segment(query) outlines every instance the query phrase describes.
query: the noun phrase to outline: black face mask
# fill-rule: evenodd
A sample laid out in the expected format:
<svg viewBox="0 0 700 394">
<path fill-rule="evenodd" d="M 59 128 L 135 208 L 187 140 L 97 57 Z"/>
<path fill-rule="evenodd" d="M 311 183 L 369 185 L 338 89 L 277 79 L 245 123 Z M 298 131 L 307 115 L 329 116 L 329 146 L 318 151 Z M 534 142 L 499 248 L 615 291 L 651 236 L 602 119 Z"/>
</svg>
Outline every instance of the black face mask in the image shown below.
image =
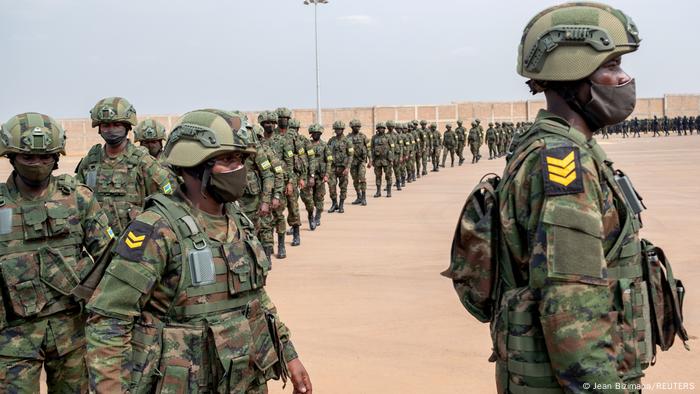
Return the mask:
<svg viewBox="0 0 700 394">
<path fill-rule="evenodd" d="M 14 168 L 18 175 L 26 185 L 36 188 L 44 184 L 46 180 L 50 177 L 51 173 L 56 166 L 56 162 L 54 161 L 48 164 L 31 165 L 27 165 L 20 163 L 15 160 L 13 163 Z"/>
<path fill-rule="evenodd" d="M 319 133 L 313 133 L 311 136 L 313 141 L 319 141 L 320 139 L 321 134 Z"/>
<path fill-rule="evenodd" d="M 587 122 L 590 122 L 597 129 L 624 121 L 634 110 L 636 102 L 636 84 L 634 78 L 626 83 L 621 85 L 602 85 L 591 82 L 591 100 L 581 107 L 588 117 Z"/>
<path fill-rule="evenodd" d="M 111 146 L 115 146 L 119 145 L 126 139 L 127 131 L 122 132 L 116 131 L 104 132 L 100 131 L 100 134 L 106 143 L 106 144 Z"/>
<path fill-rule="evenodd" d="M 273 132 L 274 130 L 274 125 L 271 123 L 265 123 L 262 125 L 264 132 L 269 134 Z"/>
<path fill-rule="evenodd" d="M 341 137 L 343 134 L 343 130 L 336 130 L 335 133 L 337 137 Z"/>
<path fill-rule="evenodd" d="M 247 174 L 245 166 L 242 166 L 236 170 L 220 173 L 211 173 L 206 188 L 209 194 L 220 203 L 233 202 L 239 199 L 243 196 L 247 183 Z"/>
<path fill-rule="evenodd" d="M 289 118 L 283 117 L 282 117 L 278 119 L 278 127 L 283 129 L 287 129 L 288 127 L 289 122 Z"/>
</svg>

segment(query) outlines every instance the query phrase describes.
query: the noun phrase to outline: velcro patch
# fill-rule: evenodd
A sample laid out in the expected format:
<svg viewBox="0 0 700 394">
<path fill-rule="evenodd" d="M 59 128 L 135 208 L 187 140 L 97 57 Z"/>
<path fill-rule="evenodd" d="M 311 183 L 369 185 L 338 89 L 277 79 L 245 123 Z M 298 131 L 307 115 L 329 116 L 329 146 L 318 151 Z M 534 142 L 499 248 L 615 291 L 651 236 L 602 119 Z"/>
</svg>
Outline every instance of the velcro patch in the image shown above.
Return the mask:
<svg viewBox="0 0 700 394">
<path fill-rule="evenodd" d="M 115 251 L 119 255 L 124 258 L 131 261 L 140 261 L 143 255 L 145 246 L 153 231 L 153 226 L 136 220 L 134 220 L 124 232 L 121 237 Z"/>
<path fill-rule="evenodd" d="M 553 196 L 582 193 L 584 191 L 580 158 L 580 153 L 578 147 L 556 147 L 558 148 L 545 149 L 541 151 L 541 163 L 542 167 L 545 193 L 548 196 Z"/>
<path fill-rule="evenodd" d="M 304 148 L 299 148 L 298 150 L 298 154 L 300 155 L 304 155 L 305 151 Z"/>
<path fill-rule="evenodd" d="M 283 170 L 281 166 L 275 166 L 274 169 L 275 173 L 279 174 L 283 172 Z"/>
<path fill-rule="evenodd" d="M 291 150 L 287 150 L 286 154 L 287 154 L 288 157 L 292 157 L 293 155 L 293 151 Z"/>
<path fill-rule="evenodd" d="M 348 150 L 349 153 L 353 153 L 354 152 L 354 148 L 353 147 L 349 147 Z"/>
<path fill-rule="evenodd" d="M 265 161 L 261 163 L 261 168 L 264 170 L 270 169 L 271 165 L 269 161 L 270 160 L 265 160 Z"/>
<path fill-rule="evenodd" d="M 309 156 L 313 156 L 315 155 L 315 151 L 312 149 L 310 149 L 306 151 L 306 154 Z"/>
</svg>

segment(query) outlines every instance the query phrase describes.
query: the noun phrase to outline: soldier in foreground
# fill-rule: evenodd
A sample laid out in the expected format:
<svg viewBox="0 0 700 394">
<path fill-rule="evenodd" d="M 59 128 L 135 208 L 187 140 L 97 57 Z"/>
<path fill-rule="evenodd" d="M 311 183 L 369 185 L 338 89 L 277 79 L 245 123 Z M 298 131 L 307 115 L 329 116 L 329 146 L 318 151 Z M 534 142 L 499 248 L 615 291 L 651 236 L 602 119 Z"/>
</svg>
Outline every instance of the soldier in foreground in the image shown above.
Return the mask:
<svg viewBox="0 0 700 394">
<path fill-rule="evenodd" d="M 126 137 L 133 126 L 137 126 L 136 112 L 134 108 L 125 98 L 111 97 L 100 100 L 90 112 L 93 127 L 97 127 L 101 136 L 105 141 L 104 146 L 99 144 L 93 146 L 85 157 L 81 160 L 76 169 L 76 179 L 92 189 L 101 207 L 108 216 L 110 224 L 116 235 L 120 235 L 131 220 L 141 212 L 146 197 L 157 192 L 168 194 L 173 192 L 174 185 L 169 172 L 154 159 L 145 148 L 136 146 Z"/>
<path fill-rule="evenodd" d="M 620 11 L 597 3 L 570 3 L 545 9 L 527 24 L 518 50 L 518 73 L 526 78 L 533 93 L 545 92 L 547 110 L 540 110 L 533 125 L 516 142 L 501 179 L 494 177 L 480 184 L 466 202 L 453 243 L 451 267 L 447 272 L 467 309 L 482 321 L 491 321 L 498 393 L 586 393 L 591 392 L 622 393 L 639 391 L 644 369 L 653 362 L 657 344 L 665 351 L 676 334 L 686 341 L 676 280 L 657 274 L 661 263 L 671 270 L 662 251 L 638 237 L 643 207 L 627 176 L 614 168 L 592 136 L 600 127 L 619 123 L 633 112 L 636 100 L 634 80 L 621 69 L 621 55 L 637 50 L 640 39 L 634 22 Z M 667 296 L 673 301 L 654 313 L 656 285 L 669 289 Z M 477 228 L 473 224 L 488 222 L 487 216 L 500 219 L 493 229 Z M 490 205 L 478 215 L 478 200 Z M 484 239 L 498 243 L 493 249 Z"/>
<path fill-rule="evenodd" d="M 107 217 L 101 209 L 91 190 L 68 175 L 53 176 L 52 172 L 58 168 L 59 156 L 65 154 L 65 133 L 62 127 L 50 117 L 37 113 L 25 113 L 10 118 L 0 129 L 0 156 L 9 157 L 13 170 L 6 183 L 0 183 L 0 371 L 0 393 L 38 393 L 42 366 L 46 372 L 46 382 L 49 393 L 85 393 L 89 389 L 85 362 L 85 317 L 76 290 L 93 271 L 96 263 L 106 251 L 113 236 Z"/>
<path fill-rule="evenodd" d="M 310 380 L 289 338 L 289 331 L 279 319 L 275 307 L 264 288 L 270 265 L 255 234 L 254 226 L 241 212 L 234 202 L 240 198 L 246 186 L 245 160 L 256 150 L 238 135 L 242 120 L 223 111 L 199 110 L 185 114 L 173 130 L 165 147 L 165 159 L 185 181 L 175 195 L 156 194 L 147 201 L 145 211 L 131 223 L 115 247 L 109 267 L 87 308 L 91 313 L 87 330 L 90 390 L 103 393 L 131 392 L 236 393 L 267 393 L 267 380 L 291 378 L 295 393 L 310 393 L 312 389 Z"/>
<path fill-rule="evenodd" d="M 163 149 L 163 144 L 166 137 L 166 130 L 164 126 L 156 120 L 148 118 L 141 121 L 136 127 L 134 134 L 134 141 L 139 143 L 139 145 L 146 148 L 151 156 L 156 159 L 159 160 Z"/>
</svg>

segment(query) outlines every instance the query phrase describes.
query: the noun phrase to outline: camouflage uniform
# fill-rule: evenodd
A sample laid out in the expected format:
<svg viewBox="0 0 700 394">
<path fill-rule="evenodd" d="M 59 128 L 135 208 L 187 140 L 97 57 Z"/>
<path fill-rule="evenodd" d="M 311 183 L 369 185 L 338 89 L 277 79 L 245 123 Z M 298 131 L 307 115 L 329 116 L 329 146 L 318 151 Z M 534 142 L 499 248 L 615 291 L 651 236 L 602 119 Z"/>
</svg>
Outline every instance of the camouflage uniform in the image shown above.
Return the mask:
<svg viewBox="0 0 700 394">
<path fill-rule="evenodd" d="M 462 119 L 457 121 L 458 126 L 455 131 L 457 138 L 457 152 L 459 159 L 459 165 L 462 165 L 465 160 L 464 157 L 464 150 L 466 142 L 466 129 L 463 125 Z"/>
<path fill-rule="evenodd" d="M 446 128 L 443 137 L 443 143 L 444 149 L 442 158 L 442 162 L 441 166 L 445 168 L 445 162 L 449 151 L 451 162 L 451 167 L 455 166 L 454 165 L 454 159 L 455 149 L 457 145 L 457 137 L 454 130 L 451 129 L 451 125 L 447 123 Z"/>
<path fill-rule="evenodd" d="M 300 243 L 300 234 L 299 230 L 301 223 L 299 208 L 299 201 L 300 193 L 299 189 L 302 179 L 305 183 L 307 176 L 307 159 L 305 153 L 305 137 L 290 128 L 285 129 L 279 126 L 276 131 L 282 138 L 287 140 L 287 144 L 292 147 L 293 170 L 296 176 L 297 182 L 292 183 L 292 193 L 287 198 L 287 211 L 288 209 L 287 223 L 291 228 L 293 237 L 291 245 L 297 247 Z M 283 107 L 276 110 L 279 124 L 285 119 L 291 122 L 291 111 Z"/>
<path fill-rule="evenodd" d="M 131 223 L 113 250 L 109 267 L 87 307 L 91 314 L 86 332 L 88 344 L 88 364 L 91 390 L 102 392 L 164 392 L 197 393 L 225 392 L 240 393 L 266 393 L 266 380 L 288 377 L 286 363 L 297 357 L 286 327 L 279 319 L 274 306 L 264 288 L 270 264 L 255 234 L 255 227 L 240 211 L 236 203 L 224 203 L 222 215 L 211 215 L 195 208 L 181 190 L 174 195 L 155 194 L 148 201 L 144 212 Z M 256 153 L 236 132 L 239 121 L 223 111 L 201 110 L 185 114 L 173 131 L 165 149 L 166 161 L 179 168 L 196 167 L 205 162 L 206 158 L 230 152 Z M 214 148 L 203 147 L 196 136 L 187 136 L 190 131 L 209 134 L 221 144 Z"/>
<path fill-rule="evenodd" d="M 390 146 L 392 149 L 393 155 L 392 164 L 393 178 L 395 179 L 396 183 L 397 190 L 401 190 L 401 186 L 400 177 L 401 179 L 400 168 L 401 160 L 403 152 L 402 146 L 400 142 L 400 138 L 398 134 L 395 130 L 395 122 L 391 120 L 386 122 L 387 134 L 391 140 Z"/>
<path fill-rule="evenodd" d="M 17 183 L 22 171 L 15 169 L 6 182 L 0 185 L 0 391 L 4 393 L 38 393 L 42 366 L 46 372 L 46 382 L 49 393 L 87 393 L 88 384 L 85 360 L 85 317 L 76 290 L 92 272 L 96 261 L 106 252 L 113 234 L 106 215 L 102 211 L 91 190 L 68 175 L 55 176 L 50 175 L 40 197 L 24 195 Z M 61 126 L 48 116 L 36 113 L 24 113 L 12 118 L 0 128 L 0 156 L 8 156 L 15 167 L 19 166 L 14 156 L 19 153 L 55 156 L 56 164 L 60 154 L 65 154 L 65 134 Z"/>
<path fill-rule="evenodd" d="M 493 127 L 493 122 L 488 124 L 489 127 L 486 132 L 486 140 L 488 145 L 489 153 L 489 161 L 497 157 L 496 140 L 497 136 L 496 131 Z"/>
<path fill-rule="evenodd" d="M 323 127 L 318 124 L 312 124 L 309 128 L 309 133 L 313 135 L 307 147 L 306 152 L 309 162 L 309 181 L 302 192 L 302 199 L 304 199 L 307 209 L 311 230 L 315 230 L 316 227 L 320 226 L 322 214 L 324 207 L 324 200 L 326 192 L 326 184 L 330 177 L 331 164 L 333 159 L 332 154 L 328 148 L 326 142 L 320 139 L 320 136 L 323 132 Z M 318 133 L 318 139 L 313 138 L 316 133 Z"/>
<path fill-rule="evenodd" d="M 431 160 L 433 168 L 432 172 L 439 172 L 439 159 L 440 147 L 442 143 L 441 139 L 442 137 L 440 133 L 437 129 L 436 123 L 430 123 L 430 133 L 432 142 L 431 153 Z"/>
<path fill-rule="evenodd" d="M 414 176 L 414 180 L 421 177 L 421 165 L 425 147 L 422 133 L 420 129 L 418 129 L 418 121 L 414 120 L 412 123 L 412 135 L 415 142 L 415 151 L 414 158 L 415 166 L 413 170 Z"/>
<path fill-rule="evenodd" d="M 479 135 L 479 131 L 475 123 L 473 121 L 472 127 L 469 131 L 467 139 L 470 149 L 472 155 L 472 159 L 471 163 L 473 164 L 478 162 L 480 156 L 479 152 L 481 141 Z"/>
<path fill-rule="evenodd" d="M 352 142 L 354 149 L 350 173 L 353 180 L 353 185 L 357 194 L 357 198 L 351 204 L 355 205 L 360 204 L 366 207 L 366 164 L 368 159 L 369 145 L 369 140 L 364 134 L 360 132 L 361 122 L 356 119 L 352 119 L 349 124 L 353 132 L 346 137 Z"/>
<path fill-rule="evenodd" d="M 105 147 L 99 144 L 93 146 L 88 153 L 80 162 L 75 171 L 78 182 L 86 184 L 94 191 L 95 196 L 108 217 L 110 224 L 116 235 L 120 234 L 130 221 L 140 213 L 146 197 L 156 192 L 172 193 L 176 183 L 171 178 L 170 172 L 158 163 L 144 147 L 137 147 L 128 141 L 124 150 L 117 157 L 109 157 L 105 151 Z M 119 123 L 136 126 L 136 113 L 133 107 L 124 99 L 116 97 L 100 100 L 91 111 L 92 126 L 96 127 L 104 123 Z"/>
<path fill-rule="evenodd" d="M 345 173 L 346 168 L 349 171 L 354 155 L 354 149 L 352 141 L 342 134 L 345 127 L 344 121 L 334 121 L 333 127 L 336 134 L 328 140 L 327 148 L 331 154 L 329 176 L 329 192 L 332 204 L 328 212 L 331 213 L 335 212 L 344 213 L 344 201 L 347 195 L 348 174 Z M 336 187 L 340 188 L 339 201 L 338 198 L 338 193 Z M 341 134 L 337 134 L 339 130 Z"/>
<path fill-rule="evenodd" d="M 377 190 L 374 197 L 381 197 L 381 192 L 382 174 L 384 174 L 386 181 L 386 187 L 387 197 L 391 197 L 392 175 L 392 166 L 394 151 L 392 145 L 394 140 L 385 132 L 386 128 L 385 124 L 380 122 L 376 126 L 377 133 L 372 137 L 371 146 L 371 165 L 374 166 L 375 179 Z"/>
<path fill-rule="evenodd" d="M 428 121 L 422 120 L 420 122 L 421 127 L 420 131 L 421 135 L 422 147 L 421 157 L 422 169 L 421 174 L 424 176 L 428 174 L 427 167 L 428 157 L 431 157 L 432 151 L 432 135 L 430 130 L 426 126 Z"/>
</svg>

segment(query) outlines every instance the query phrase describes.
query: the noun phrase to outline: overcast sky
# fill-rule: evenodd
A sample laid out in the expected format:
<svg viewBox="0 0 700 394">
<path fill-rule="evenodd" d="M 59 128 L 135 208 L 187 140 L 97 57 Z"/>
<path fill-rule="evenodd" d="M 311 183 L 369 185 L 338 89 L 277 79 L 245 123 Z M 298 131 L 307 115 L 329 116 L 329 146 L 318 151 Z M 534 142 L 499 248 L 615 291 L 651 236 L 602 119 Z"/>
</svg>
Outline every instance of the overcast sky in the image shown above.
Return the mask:
<svg viewBox="0 0 700 394">
<path fill-rule="evenodd" d="M 293 108 L 315 108 L 314 9 L 299 0 L 0 0 L 0 119 L 4 120 L 17 113 L 36 110 L 57 117 L 84 117 L 100 97 L 125 96 L 140 114 L 177 114 L 201 107 L 253 110 L 287 106 Z M 556 3 L 552 1 L 380 0 L 329 0 L 329 4 L 320 5 L 318 17 L 322 106 L 330 108 L 358 106 L 449 103 L 454 101 L 521 100 L 531 97 L 515 69 L 517 50 L 523 27 L 537 11 Z M 651 1 L 621 0 L 608 2 L 632 16 L 643 40 L 640 51 L 623 58 L 623 67 L 637 79 L 638 97 L 652 97 L 670 93 L 700 93 L 698 42 L 700 35 L 700 0 Z"/>
</svg>

